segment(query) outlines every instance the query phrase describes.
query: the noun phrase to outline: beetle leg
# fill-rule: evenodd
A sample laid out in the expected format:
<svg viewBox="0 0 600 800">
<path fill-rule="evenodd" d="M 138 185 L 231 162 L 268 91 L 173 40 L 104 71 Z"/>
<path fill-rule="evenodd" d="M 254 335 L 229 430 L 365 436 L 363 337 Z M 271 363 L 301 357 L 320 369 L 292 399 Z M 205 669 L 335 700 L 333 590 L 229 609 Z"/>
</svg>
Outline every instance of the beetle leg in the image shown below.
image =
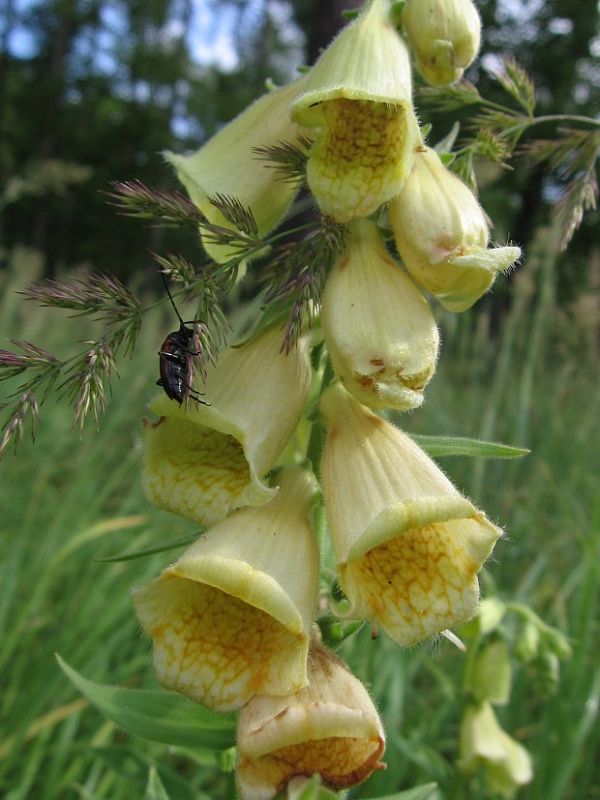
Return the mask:
<svg viewBox="0 0 600 800">
<path fill-rule="evenodd" d="M 204 395 L 196 390 L 194 389 L 190 389 L 187 394 L 189 398 L 190 398 L 196 402 L 203 405 L 210 406 L 211 404 L 205 400 L 201 399 Z"/>
<path fill-rule="evenodd" d="M 181 359 L 177 356 L 172 353 L 165 351 L 159 351 L 158 353 L 159 357 L 172 362 L 176 363 L 180 363 Z"/>
</svg>

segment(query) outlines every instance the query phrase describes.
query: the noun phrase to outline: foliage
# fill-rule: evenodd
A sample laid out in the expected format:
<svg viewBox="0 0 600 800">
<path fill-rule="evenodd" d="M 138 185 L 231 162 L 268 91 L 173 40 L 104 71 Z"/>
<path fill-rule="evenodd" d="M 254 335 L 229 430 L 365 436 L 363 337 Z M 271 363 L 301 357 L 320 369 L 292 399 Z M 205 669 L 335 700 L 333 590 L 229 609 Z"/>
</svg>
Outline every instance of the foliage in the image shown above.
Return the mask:
<svg viewBox="0 0 600 800">
<path fill-rule="evenodd" d="M 8 526 L 19 527 L 23 538 L 7 551 L 8 579 L 4 590 L 4 616 L 14 624 L 5 639 L 2 658 L 10 675 L 4 702 L 15 732 L 0 742 L 0 753 L 7 757 L 0 774 L 10 797 L 234 797 L 232 721 L 138 686 L 147 686 L 147 655 L 138 650 L 124 588 L 158 563 L 154 556 L 183 546 L 196 536 L 179 521 L 166 539 L 158 533 L 162 516 L 152 511 L 150 521 L 133 514 L 142 499 L 125 481 L 140 455 L 129 443 L 160 337 L 147 321 L 150 313 L 170 299 L 181 323 L 179 304 L 193 297 L 195 303 L 193 368 L 202 381 L 219 350 L 236 336 L 247 342 L 276 320 L 282 326 L 282 351 L 289 352 L 314 319 L 326 276 L 343 247 L 343 227 L 317 214 L 305 198 L 290 213 L 283 231 L 261 235 L 254 214 L 235 195 L 209 198 L 226 224 L 211 223 L 185 196 L 156 180 L 123 179 L 121 155 L 97 169 L 75 130 L 69 131 L 49 112 L 37 160 L 17 169 L 21 144 L 14 137 L 0 150 L 0 167 L 7 177 L 1 203 L 7 209 L 5 238 L 10 247 L 29 226 L 22 224 L 22 211 L 35 215 L 36 243 L 47 250 L 50 275 L 60 262 L 74 260 L 56 248 L 52 220 L 93 180 L 123 216 L 154 222 L 152 254 L 169 296 L 152 300 L 135 281 L 83 267 L 74 277 L 24 281 L 18 287 L 29 303 L 18 315 L 8 293 L 3 318 L 12 349 L 0 349 L 0 380 L 4 381 L 7 411 L 0 440 L 0 454 L 22 442 L 23 463 L 1 490 Z M 487 793 L 481 773 L 464 775 L 457 768 L 458 722 L 470 704 L 488 700 L 476 660 L 499 643 L 505 648 L 512 688 L 498 702 L 503 724 L 536 755 L 536 777 L 528 797 L 578 797 L 598 790 L 593 751 L 600 678 L 594 663 L 594 634 L 597 626 L 597 511 L 592 477 L 595 455 L 589 436 L 599 398 L 590 382 L 596 351 L 583 348 L 578 371 L 562 352 L 558 332 L 589 339 L 583 327 L 565 327 L 568 310 L 557 306 L 559 257 L 597 201 L 598 120 L 572 110 L 536 115 L 536 89 L 527 71 L 513 60 L 505 60 L 492 91 L 465 82 L 444 90 L 421 90 L 434 108 L 433 139 L 444 130 L 435 114 L 459 112 L 461 121 L 437 145 L 444 161 L 473 187 L 487 168 L 510 180 L 512 163 L 530 174 L 546 168 L 545 195 L 553 195 L 552 227 L 536 239 L 532 234 L 528 276 L 518 280 L 500 334 L 492 304 L 485 305 L 476 322 L 442 318 L 450 355 L 413 435 L 429 453 L 444 456 L 480 456 L 447 461 L 447 471 L 471 483 L 471 495 L 485 498 L 518 541 L 497 570 L 499 591 L 489 575 L 484 576 L 485 594 L 490 597 L 478 619 L 460 633 L 468 649 L 465 671 L 443 642 L 435 653 L 399 651 L 362 624 L 345 624 L 328 614 L 319 619 L 324 640 L 337 649 L 371 688 L 389 730 L 388 770 L 351 792 L 351 797 L 482 799 Z M 173 118 L 155 94 L 167 86 L 188 127 L 180 142 L 192 139 L 191 101 L 184 111 L 173 76 L 183 64 L 187 81 L 195 84 L 183 37 L 170 52 L 154 46 L 177 4 L 161 0 L 146 7 L 125 4 L 128 21 L 141 33 L 131 44 L 132 91 L 149 75 L 153 100 L 141 115 L 139 153 L 146 155 L 155 135 L 169 145 Z M 75 60 L 77 36 L 87 29 L 101 31 L 101 3 L 52 4 L 54 14 L 38 16 L 41 65 L 51 63 L 50 110 L 63 109 L 66 126 L 84 108 L 87 88 Z M 256 149 L 282 181 L 303 182 L 310 140 Z M 49 660 L 50 639 L 80 672 L 61 664 L 73 683 L 127 733 L 118 733 L 110 721 L 98 728 L 85 700 L 55 702 L 65 687 Z M 59 401 L 66 398 L 71 407 L 71 425 L 81 431 L 91 414 L 98 425 L 114 392 L 106 428 L 81 450 L 70 444 L 67 415 Z M 234 254 L 224 263 L 196 262 L 198 229 L 208 242 L 229 247 Z M 45 653 L 32 685 L 38 687 L 26 705 L 22 680 L 33 646 Z M 19 99 L 30 92 L 21 64 L 11 61 L 10 77 L 1 79 Z M 93 262 L 122 258 L 120 237 L 97 231 L 99 241 L 112 243 Z M 302 800 L 335 797 L 316 780 L 302 788 Z M 130 112 L 127 93 L 113 92 L 109 117 Z M 122 545 L 103 548 L 105 537 L 145 525 Z M 319 345 L 312 354 L 323 386 L 332 378 Z M 316 463 L 323 432 L 315 422 L 306 453 Z M 32 492 L 40 507 L 25 494 L 33 463 L 44 463 Z M 72 312 L 71 334 L 51 322 L 61 309 Z M 249 315 L 235 319 L 237 297 L 251 297 Z M 43 457 L 37 460 L 24 438 L 29 425 Z M 86 676 L 135 686 L 124 690 L 93 683 Z M 140 736 L 174 745 L 170 752 L 128 736 Z M 332 587 L 333 562 L 325 558 L 323 586 Z M 98 564 L 91 565 L 87 545 L 98 544 Z M 126 241 L 129 251 L 141 251 L 142 238 Z M 51 59 L 51 33 L 63 34 Z M 560 669 L 566 670 L 568 687 L 559 693 Z M 71 89 L 79 80 L 85 88 L 76 102 Z M 534 450 L 526 465 L 508 462 Z M 50 750 L 45 742 L 57 730 L 61 738 Z M 108 114 L 94 94 L 94 114 Z M 569 748 L 548 730 L 563 731 Z M 494 440 L 517 441 L 522 447 L 509 447 Z M 28 138 L 39 134 L 30 120 Z"/>
<path fill-rule="evenodd" d="M 230 773 L 223 774 L 208 751 L 161 747 L 122 733 L 89 706 L 56 666 L 52 651 L 64 653 L 81 674 L 100 682 L 153 690 L 146 642 L 139 636 L 128 597 L 128 587 L 153 575 L 165 559 L 164 553 L 118 564 L 101 561 L 116 554 L 183 546 L 195 533 L 194 526 L 145 504 L 139 483 L 129 477 L 139 471 L 139 411 L 153 381 L 152 369 L 162 315 L 156 314 L 143 329 L 135 355 L 124 363 L 103 428 L 78 441 L 71 435 L 68 410 L 59 405 L 46 415 L 34 447 L 26 441 L 19 456 L 3 463 L 1 556 L 5 569 L 2 590 L 2 718 L 6 721 L 1 745 L 0 792 L 14 800 L 71 800 L 83 796 L 123 800 L 142 795 L 152 761 L 171 800 L 234 797 Z M 555 303 L 556 276 L 552 260 L 545 255 L 532 277 L 539 289 L 535 297 L 524 291 L 524 276 L 500 339 L 489 335 L 490 303 L 478 319 L 443 317 L 447 353 L 422 414 L 409 418 L 410 429 L 527 443 L 533 454 L 519 461 L 477 461 L 455 457 L 444 461 L 445 470 L 505 524 L 511 535 L 491 573 L 485 576 L 484 595 L 491 596 L 497 581 L 503 598 L 528 603 L 549 623 L 566 631 L 575 651 L 563 670 L 560 689 L 542 703 L 528 665 L 516 663 L 511 702 L 503 711 L 503 725 L 518 735 L 535 756 L 536 776 L 526 795 L 533 800 L 573 800 L 594 795 L 600 787 L 595 754 L 598 746 L 597 701 L 600 690 L 597 661 L 598 611 L 598 546 L 597 450 L 593 435 L 600 400 L 594 367 L 599 354 L 579 340 L 564 351 L 565 336 L 575 334 L 567 309 Z M 371 688 L 390 732 L 388 767 L 352 796 L 372 798 L 435 779 L 445 800 L 458 800 L 466 791 L 453 767 L 461 700 L 457 693 L 463 658 L 443 640 L 432 646 L 402 651 L 382 638 L 373 644 L 367 629 L 345 643 L 341 654 Z M 15 291 L 4 291 L 0 317 L 3 334 L 11 334 L 19 314 L 21 336 L 34 339 L 45 328 L 48 348 L 60 352 L 71 343 L 68 328 L 49 324 L 55 311 L 17 305 Z M 23 260 L 10 289 L 20 288 L 33 278 Z M 80 320 L 84 337 L 95 334 L 91 320 Z M 466 796 L 482 800 L 481 787 L 474 783 Z M 578 348 L 579 362 L 574 369 L 570 347 Z M 502 363 L 509 352 L 511 371 L 503 374 Z"/>
</svg>

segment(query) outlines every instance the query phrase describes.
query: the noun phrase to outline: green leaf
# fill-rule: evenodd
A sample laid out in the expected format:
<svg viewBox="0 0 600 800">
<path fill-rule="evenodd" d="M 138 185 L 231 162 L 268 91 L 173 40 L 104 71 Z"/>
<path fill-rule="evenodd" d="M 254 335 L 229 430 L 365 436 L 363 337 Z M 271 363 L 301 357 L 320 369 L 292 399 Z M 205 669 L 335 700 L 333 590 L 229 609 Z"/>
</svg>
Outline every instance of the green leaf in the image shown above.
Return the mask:
<svg viewBox="0 0 600 800">
<path fill-rule="evenodd" d="M 155 767 L 153 765 L 150 769 L 148 780 L 144 796 L 144 800 L 169 800 L 169 796 L 166 791 L 159 777 Z"/>
<path fill-rule="evenodd" d="M 371 800 L 428 800 L 433 797 L 437 789 L 437 783 L 429 783 L 408 790 L 378 798 L 374 798 Z"/>
<path fill-rule="evenodd" d="M 525 448 L 520 448 L 500 443 L 485 441 L 463 437 L 432 436 L 424 435 L 412 435 L 413 440 L 426 451 L 431 457 L 448 456 L 461 456 L 510 459 L 528 455 L 531 451 Z"/>
<path fill-rule="evenodd" d="M 192 536 L 186 536 L 172 541 L 167 544 L 159 545 L 139 550 L 135 552 L 95 559 L 97 562 L 120 562 L 138 559 L 174 549 L 192 544 L 200 536 L 203 531 L 198 529 Z"/>
<path fill-rule="evenodd" d="M 225 750 L 235 745 L 235 718 L 233 714 L 218 714 L 188 700 L 173 692 L 130 689 L 99 684 L 86 679 L 72 668 L 57 654 L 56 657 L 61 668 L 73 684 L 108 718 L 129 733 L 154 741 L 174 745 L 205 748 L 215 750 Z"/>
</svg>

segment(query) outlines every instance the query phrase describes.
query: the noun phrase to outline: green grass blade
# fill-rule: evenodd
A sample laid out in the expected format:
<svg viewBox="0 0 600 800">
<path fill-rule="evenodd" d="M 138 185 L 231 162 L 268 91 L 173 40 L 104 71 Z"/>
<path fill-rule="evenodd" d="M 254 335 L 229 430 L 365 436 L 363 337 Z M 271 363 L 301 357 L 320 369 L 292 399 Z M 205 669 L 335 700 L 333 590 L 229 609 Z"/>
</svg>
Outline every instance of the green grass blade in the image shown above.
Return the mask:
<svg viewBox="0 0 600 800">
<path fill-rule="evenodd" d="M 187 700 L 175 693 L 163 691 L 139 690 L 97 684 L 84 678 L 57 655 L 59 665 L 74 685 L 106 716 L 129 733 L 154 741 L 172 745 L 195 746 L 218 750 L 229 749 L 235 742 L 235 720 L 233 714 L 217 714 Z"/>
<path fill-rule="evenodd" d="M 372 800 L 428 800 L 433 797 L 437 789 L 437 783 L 429 783 L 404 791 L 383 797 L 376 798 Z"/>
<path fill-rule="evenodd" d="M 169 800 L 169 796 L 162 783 L 154 766 L 150 770 L 147 784 L 144 796 L 144 800 Z"/>
<path fill-rule="evenodd" d="M 200 535 L 202 531 L 198 531 L 197 533 L 191 536 L 182 537 L 167 544 L 141 549 L 137 551 L 116 556 L 111 556 L 95 559 L 97 562 L 106 563 L 130 561 L 169 551 L 180 547 L 192 544 Z"/>
</svg>

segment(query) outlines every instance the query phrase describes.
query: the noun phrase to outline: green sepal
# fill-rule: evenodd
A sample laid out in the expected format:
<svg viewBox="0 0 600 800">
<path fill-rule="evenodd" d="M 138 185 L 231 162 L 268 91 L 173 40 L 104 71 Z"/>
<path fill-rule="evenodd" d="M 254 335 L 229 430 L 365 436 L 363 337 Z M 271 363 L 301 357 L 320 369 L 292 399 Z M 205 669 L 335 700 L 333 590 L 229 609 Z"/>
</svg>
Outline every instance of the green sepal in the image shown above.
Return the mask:
<svg viewBox="0 0 600 800">
<path fill-rule="evenodd" d="M 317 621 L 322 636 L 323 642 L 326 646 L 334 650 L 341 646 L 345 640 L 359 631 L 365 625 L 365 620 L 359 620 L 345 621 L 332 614 L 321 616 Z"/>
<path fill-rule="evenodd" d="M 446 166 L 454 160 L 455 156 L 452 152 L 454 146 L 460 130 L 460 124 L 456 121 L 446 136 L 445 136 L 435 144 L 434 148 Z"/>
</svg>

